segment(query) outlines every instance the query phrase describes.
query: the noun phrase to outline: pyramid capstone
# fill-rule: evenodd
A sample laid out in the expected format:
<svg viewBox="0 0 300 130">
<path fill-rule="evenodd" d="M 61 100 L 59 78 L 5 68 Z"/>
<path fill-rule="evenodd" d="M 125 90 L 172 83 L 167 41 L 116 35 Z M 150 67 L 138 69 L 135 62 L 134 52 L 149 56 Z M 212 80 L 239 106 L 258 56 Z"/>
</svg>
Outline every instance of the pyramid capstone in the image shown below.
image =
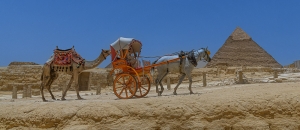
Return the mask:
<svg viewBox="0 0 300 130">
<path fill-rule="evenodd" d="M 235 40 L 241 40 L 250 39 L 251 37 L 239 27 L 237 27 L 230 36 L 232 36 L 232 39 Z"/>
</svg>

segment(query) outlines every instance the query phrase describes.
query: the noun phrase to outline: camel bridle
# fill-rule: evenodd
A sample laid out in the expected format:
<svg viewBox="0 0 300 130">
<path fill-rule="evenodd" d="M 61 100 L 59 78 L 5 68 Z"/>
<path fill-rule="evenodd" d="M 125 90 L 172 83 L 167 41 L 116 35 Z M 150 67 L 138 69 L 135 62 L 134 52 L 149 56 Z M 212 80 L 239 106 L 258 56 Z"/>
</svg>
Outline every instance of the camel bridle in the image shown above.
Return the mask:
<svg viewBox="0 0 300 130">
<path fill-rule="evenodd" d="M 106 58 L 104 54 L 104 51 L 102 51 L 101 54 L 104 58 L 106 61 Z"/>
</svg>

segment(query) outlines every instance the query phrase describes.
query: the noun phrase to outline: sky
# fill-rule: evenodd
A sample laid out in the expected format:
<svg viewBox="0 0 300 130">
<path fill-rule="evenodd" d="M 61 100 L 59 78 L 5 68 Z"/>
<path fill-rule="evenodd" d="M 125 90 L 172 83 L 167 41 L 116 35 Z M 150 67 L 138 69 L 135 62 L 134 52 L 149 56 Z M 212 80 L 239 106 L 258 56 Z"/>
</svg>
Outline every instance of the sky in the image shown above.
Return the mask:
<svg viewBox="0 0 300 130">
<path fill-rule="evenodd" d="M 25 0 L 0 0 L 0 66 L 8 66 L 9 63 L 14 61 L 23 62 L 34 62 L 42 65 L 52 54 L 57 45 L 61 49 L 67 49 L 73 46 L 80 55 L 87 60 L 93 60 L 97 58 L 102 49 L 109 49 L 110 44 L 120 37 L 125 37 L 134 38 L 142 42 L 143 46 L 141 55 L 149 57 L 160 56 L 183 50 L 184 51 L 206 47 L 211 51 L 211 58 L 216 53 L 236 27 L 242 28 L 258 44 L 277 60 L 282 65 L 286 65 L 300 59 L 300 0 L 253 0 L 249 1 L 243 0 Z M 106 66 L 110 63 L 110 57 L 99 65 L 100 69 Z M 152 58 L 147 60 L 156 60 Z"/>
</svg>

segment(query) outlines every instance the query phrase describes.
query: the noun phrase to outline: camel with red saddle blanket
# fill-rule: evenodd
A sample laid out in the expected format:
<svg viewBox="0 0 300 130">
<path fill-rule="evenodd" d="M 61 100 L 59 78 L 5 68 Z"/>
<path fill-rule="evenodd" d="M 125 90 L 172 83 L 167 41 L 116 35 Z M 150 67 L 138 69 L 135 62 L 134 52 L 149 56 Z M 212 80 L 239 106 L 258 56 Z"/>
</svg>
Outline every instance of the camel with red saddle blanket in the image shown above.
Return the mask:
<svg viewBox="0 0 300 130">
<path fill-rule="evenodd" d="M 66 93 L 70 87 L 73 81 L 75 81 L 75 88 L 77 95 L 77 99 L 82 99 L 80 95 L 79 94 L 79 89 L 78 78 L 80 73 L 84 70 L 92 69 L 96 67 L 105 60 L 108 55 L 110 55 L 110 50 L 103 50 L 103 48 L 100 54 L 95 60 L 91 61 L 86 61 L 75 51 L 74 46 L 72 48 L 65 50 L 58 49 L 58 46 L 54 51 L 54 53 L 48 61 L 44 64 L 41 79 L 42 81 L 40 89 L 41 89 L 42 101 L 47 101 L 44 96 L 43 90 L 45 86 L 47 88 L 53 100 L 56 100 L 54 96 L 51 91 L 51 85 L 58 77 L 60 72 L 61 73 L 66 73 L 72 76 L 71 77 L 71 78 L 66 89 L 63 92 L 61 100 L 65 100 Z"/>
</svg>

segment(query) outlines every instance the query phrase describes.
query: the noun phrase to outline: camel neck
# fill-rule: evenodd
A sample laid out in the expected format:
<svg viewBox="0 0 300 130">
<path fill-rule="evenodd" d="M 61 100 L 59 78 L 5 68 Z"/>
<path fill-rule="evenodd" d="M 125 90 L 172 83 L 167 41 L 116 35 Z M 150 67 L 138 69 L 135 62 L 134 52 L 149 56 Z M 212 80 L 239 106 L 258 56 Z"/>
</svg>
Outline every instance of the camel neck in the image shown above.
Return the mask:
<svg viewBox="0 0 300 130">
<path fill-rule="evenodd" d="M 85 68 L 84 66 L 85 70 L 90 69 L 96 68 L 97 66 L 105 60 L 105 58 L 103 54 L 103 52 L 100 53 L 100 54 L 95 60 L 91 61 L 86 61 L 85 64 Z"/>
</svg>

